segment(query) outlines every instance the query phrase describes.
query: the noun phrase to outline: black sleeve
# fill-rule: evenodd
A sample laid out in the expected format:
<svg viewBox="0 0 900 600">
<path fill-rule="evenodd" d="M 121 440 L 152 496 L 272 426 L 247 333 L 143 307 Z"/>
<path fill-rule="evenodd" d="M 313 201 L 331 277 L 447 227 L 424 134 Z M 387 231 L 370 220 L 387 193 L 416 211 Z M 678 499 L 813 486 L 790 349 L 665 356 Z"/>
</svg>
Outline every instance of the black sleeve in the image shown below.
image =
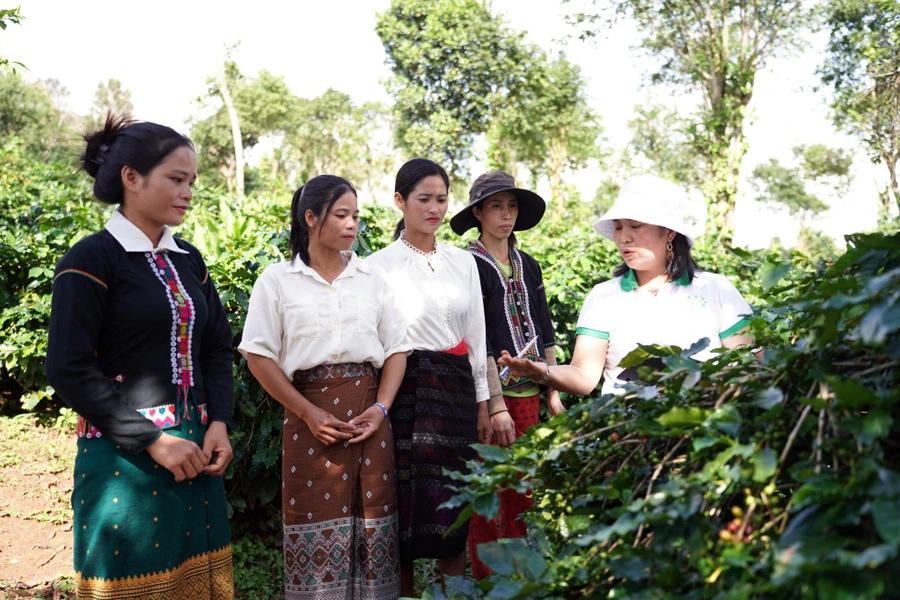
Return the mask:
<svg viewBox="0 0 900 600">
<path fill-rule="evenodd" d="M 141 452 L 159 437 L 161 430 L 132 407 L 115 382 L 103 374 L 96 358 L 109 292 L 114 276 L 109 250 L 93 238 L 88 238 L 73 246 L 57 266 L 53 287 L 48 347 L 45 367 L 47 380 L 64 401 L 77 413 L 117 444 L 132 452 Z"/>
<path fill-rule="evenodd" d="M 487 291 L 489 288 L 489 284 L 486 277 L 493 274 L 491 273 L 486 273 L 481 259 L 476 257 L 475 260 L 479 274 L 480 288 L 484 309 L 486 328 L 488 321 L 490 312 L 490 308 L 488 304 Z M 490 342 L 490 338 L 489 331 L 486 331 L 485 341 L 488 358 L 492 356 L 498 357 L 499 355 L 495 356 Z"/>
<path fill-rule="evenodd" d="M 221 300 L 211 279 L 207 268 L 198 250 L 191 246 L 191 251 L 197 267 L 208 310 L 207 322 L 203 332 L 199 358 L 202 371 L 210 422 L 217 421 L 224 422 L 231 431 L 233 416 L 233 363 L 232 332 Z"/>
<path fill-rule="evenodd" d="M 542 275 L 542 271 L 536 260 L 529 256 L 526 259 L 531 268 L 532 275 L 535 286 L 535 292 L 538 312 L 537 319 L 540 326 L 542 339 L 544 348 L 550 347 L 555 345 L 555 335 Z"/>
</svg>

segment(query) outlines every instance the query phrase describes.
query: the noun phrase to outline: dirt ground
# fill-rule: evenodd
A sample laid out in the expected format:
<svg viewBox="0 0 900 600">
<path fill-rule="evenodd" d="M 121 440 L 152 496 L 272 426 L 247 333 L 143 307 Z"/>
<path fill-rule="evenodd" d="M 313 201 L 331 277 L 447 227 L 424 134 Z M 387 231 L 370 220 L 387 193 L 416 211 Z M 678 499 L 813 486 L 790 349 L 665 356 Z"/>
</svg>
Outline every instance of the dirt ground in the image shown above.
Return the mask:
<svg viewBox="0 0 900 600">
<path fill-rule="evenodd" d="M 72 579 L 72 514 L 70 504 L 75 447 L 75 432 L 63 428 L 38 426 L 32 417 L 0 418 L 0 600 L 8 598 L 67 598 L 66 588 L 70 587 Z"/>
</svg>

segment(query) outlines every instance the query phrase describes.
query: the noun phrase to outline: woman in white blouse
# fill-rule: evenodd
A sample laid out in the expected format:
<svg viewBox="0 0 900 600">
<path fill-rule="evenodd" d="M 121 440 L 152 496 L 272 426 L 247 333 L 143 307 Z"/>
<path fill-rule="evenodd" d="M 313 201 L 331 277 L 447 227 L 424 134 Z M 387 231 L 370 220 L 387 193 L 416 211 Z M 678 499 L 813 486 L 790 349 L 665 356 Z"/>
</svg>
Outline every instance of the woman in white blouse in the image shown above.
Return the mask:
<svg viewBox="0 0 900 600">
<path fill-rule="evenodd" d="M 475 457 L 470 445 L 475 442 L 489 443 L 492 435 L 486 401 L 489 397 L 486 373 L 486 345 L 484 316 L 478 271 L 473 256 L 464 250 L 437 243 L 435 233 L 446 215 L 449 180 L 445 170 L 432 161 L 419 158 L 403 164 L 396 177 L 394 201 L 403 214 L 396 241 L 366 260 L 385 269 L 396 291 L 397 309 L 406 318 L 411 348 L 404 379 L 391 412 L 396 449 L 399 494 L 401 565 L 404 596 L 414 596 L 413 559 L 437 557 L 442 575 L 464 575 L 467 525 L 447 533 L 447 529 L 455 522 L 460 510 L 436 508 L 454 495 L 451 479 L 443 474 L 443 469 L 464 470 L 464 461 Z"/>
<path fill-rule="evenodd" d="M 394 308 L 394 295 L 384 271 L 349 251 L 357 235 L 359 214 L 355 189 L 345 180 L 328 174 L 313 178 L 295 193 L 292 203 L 291 246 L 292 260 L 269 266 L 254 285 L 240 347 L 251 371 L 271 396 L 286 407 L 283 433 L 282 502 L 284 529 L 285 588 L 287 598 L 398 598 L 400 591 L 395 468 L 391 427 L 383 424 L 402 380 L 409 348 L 404 320 Z"/>
</svg>

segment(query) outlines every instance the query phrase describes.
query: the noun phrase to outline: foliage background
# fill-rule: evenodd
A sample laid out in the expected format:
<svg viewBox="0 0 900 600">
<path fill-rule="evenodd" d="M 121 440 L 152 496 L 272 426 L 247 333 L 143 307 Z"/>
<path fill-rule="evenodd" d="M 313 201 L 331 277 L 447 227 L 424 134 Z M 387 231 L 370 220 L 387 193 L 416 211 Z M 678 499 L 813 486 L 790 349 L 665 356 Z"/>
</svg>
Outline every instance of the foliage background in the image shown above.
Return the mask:
<svg viewBox="0 0 900 600">
<path fill-rule="evenodd" d="M 698 366 L 676 349 L 643 349 L 634 359 L 660 355 L 668 366 L 624 397 L 564 398 L 571 410 L 535 429 L 508 451 L 484 447 L 458 502 L 489 516 L 497 511 L 495 491 L 501 485 L 535 489 L 537 508 L 528 515 L 529 539 L 495 545 L 483 553 L 497 574 L 485 582 L 453 581 L 446 592 L 454 597 L 815 598 L 871 598 L 900 596 L 891 574 L 900 568 L 900 479 L 897 456 L 900 244 L 897 234 L 855 235 L 843 257 L 810 229 L 826 178 L 847 179 L 848 157 L 818 145 L 795 150 L 796 167 L 770 161 L 753 170 L 761 200 L 785 206 L 809 231 L 801 252 L 777 246 L 752 253 L 727 245 L 728 235 L 700 239 L 693 252 L 703 268 L 728 276 L 755 308 L 753 335 L 766 350 L 760 361 L 738 351 Z M 615 195 L 617 182 L 637 170 L 648 170 L 706 192 L 713 224 L 725 231 L 744 146 L 743 125 L 759 61 L 737 64 L 702 31 L 683 2 L 667 13 L 650 0 L 612 3 L 612 8 L 639 18 L 645 50 L 670 58 L 656 78 L 700 88 L 708 103 L 689 116 L 659 106 L 639 107 L 629 128 L 634 138 L 614 162 L 602 140 L 601 120 L 587 105 L 583 75 L 564 57 L 536 48 L 474 0 L 397 0 L 379 17 L 377 29 L 395 77 L 389 84 L 395 106 L 356 105 L 341 91 L 329 90 L 316 98 L 296 98 L 276 73 L 244 74 L 230 58 L 198 103 L 207 115 L 190 124 L 206 174 L 179 234 L 200 247 L 225 304 L 237 346 L 254 281 L 265 267 L 286 257 L 289 200 L 294 186 L 318 172 L 339 172 L 372 190 L 396 168 L 400 154 L 385 141 L 392 137 L 404 155 L 423 153 L 441 157 L 454 173 L 453 194 L 465 197 L 468 164 L 478 138 L 486 142 L 489 165 L 550 182 L 548 213 L 540 226 L 519 236 L 521 245 L 542 264 L 562 362 L 570 359 L 578 310 L 592 286 L 610 277 L 619 260 L 614 248 L 589 226 Z M 95 125 L 109 106 L 127 110 L 131 96 L 115 79 L 99 84 L 91 115 L 74 115 L 60 109 L 60 82 L 24 80 L 18 73 L 0 73 L 0 415 L 28 413 L 55 426 L 71 426 L 74 416 L 47 387 L 43 368 L 54 264 L 74 241 L 102 227 L 110 211 L 92 201 L 89 180 L 77 171 L 78 129 Z M 263 392 L 235 351 L 235 458 L 225 478 L 235 531 L 239 591 L 244 598 L 279 596 L 281 408 Z M 822 78 L 835 84 L 836 122 L 863 138 L 870 152 L 890 167 L 896 164 L 896 77 L 896 37 L 889 27 L 899 13 L 890 3 L 837 0 L 818 7 L 829 12 L 832 40 Z M 364 255 L 387 245 L 397 212 L 363 197 L 364 225 L 357 250 Z M 228 86 L 242 125 L 239 138 L 248 151 L 269 143 L 272 153 L 247 170 L 239 187 L 228 114 L 222 102 L 222 86 Z M 589 161 L 606 161 L 610 175 L 591 200 L 579 198 L 567 181 Z M 781 30 L 760 34 L 785 47 L 814 17 L 804 9 L 777 22 Z M 896 180 L 884 191 L 881 228 L 895 229 Z M 730 32 L 753 26 L 744 4 L 724 2 L 721 17 L 743 15 Z M 692 42 L 674 49 L 664 33 L 688 26 Z M 579 30 L 596 33 L 595 12 L 572 15 Z M 766 0 L 769 11 L 806 4 Z M 870 56 L 869 71 L 856 70 L 858 55 Z M 445 242 L 465 245 L 444 227 Z"/>
</svg>

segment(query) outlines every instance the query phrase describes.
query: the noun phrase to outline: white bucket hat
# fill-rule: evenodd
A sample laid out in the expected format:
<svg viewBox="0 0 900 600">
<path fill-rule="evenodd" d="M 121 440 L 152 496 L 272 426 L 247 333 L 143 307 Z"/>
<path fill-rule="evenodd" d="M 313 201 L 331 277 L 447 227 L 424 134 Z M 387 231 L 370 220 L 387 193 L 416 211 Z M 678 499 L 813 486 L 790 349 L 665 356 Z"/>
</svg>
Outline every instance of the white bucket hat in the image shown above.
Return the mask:
<svg viewBox="0 0 900 600">
<path fill-rule="evenodd" d="M 594 229 L 614 242 L 614 220 L 633 220 L 667 228 L 682 234 L 687 238 L 689 246 L 693 245 L 694 238 L 703 233 L 703 224 L 691 214 L 691 201 L 684 189 L 674 183 L 653 175 L 645 174 L 629 178 L 623 184 L 612 207 L 598 220 L 594 223 Z"/>
</svg>

